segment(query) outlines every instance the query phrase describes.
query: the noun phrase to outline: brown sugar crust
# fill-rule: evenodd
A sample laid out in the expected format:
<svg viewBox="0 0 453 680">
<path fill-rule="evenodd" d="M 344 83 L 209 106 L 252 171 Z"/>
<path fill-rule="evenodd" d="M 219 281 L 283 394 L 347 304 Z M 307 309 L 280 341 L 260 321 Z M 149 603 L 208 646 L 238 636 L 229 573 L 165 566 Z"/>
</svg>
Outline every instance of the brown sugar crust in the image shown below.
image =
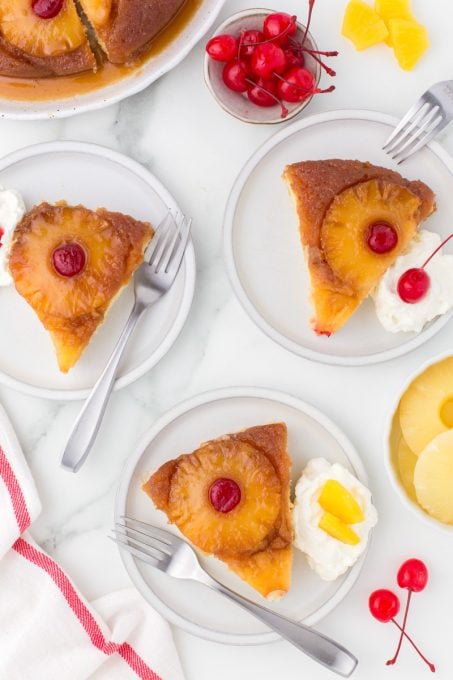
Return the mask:
<svg viewBox="0 0 453 680">
<path fill-rule="evenodd" d="M 63 76 L 89 71 L 95 71 L 97 66 L 95 57 L 88 43 L 83 44 L 75 50 L 58 55 L 42 57 L 30 54 L 19 49 L 9 43 L 0 35 L 0 75 L 19 78 L 37 78 Z"/>
<path fill-rule="evenodd" d="M 95 22 L 91 22 L 99 42 L 105 51 L 109 60 L 115 64 L 124 64 L 133 63 L 147 48 L 151 42 L 170 22 L 182 7 L 185 0 L 113 0 L 109 20 L 102 26 L 96 26 Z M 81 0 L 82 5 L 90 22 L 89 7 Z"/>
<path fill-rule="evenodd" d="M 195 476 L 201 468 L 207 479 L 202 492 L 204 496 L 200 502 L 201 513 L 208 513 L 201 519 L 204 533 L 217 523 L 230 525 L 226 531 L 230 531 L 232 522 L 237 525 L 242 522 L 241 504 L 245 504 L 246 514 L 252 523 L 255 508 L 247 509 L 247 493 L 254 493 L 247 483 L 246 450 L 250 449 L 265 457 L 266 464 L 271 463 L 278 486 L 278 504 L 274 521 L 264 537 L 247 547 L 243 545 L 238 549 L 234 536 L 230 545 L 223 544 L 223 550 L 206 551 L 222 560 L 242 578 L 266 597 L 280 596 L 289 589 L 292 554 L 292 527 L 289 498 L 291 461 L 287 452 L 287 429 L 284 423 L 254 427 L 207 442 L 191 454 L 184 454 L 162 465 L 143 486 L 143 490 L 150 496 L 157 508 L 165 512 L 170 522 L 176 523 L 183 533 L 187 523 L 179 521 L 182 515 L 187 514 L 190 524 L 194 518 L 189 515 L 197 505 L 189 502 L 182 513 L 175 503 L 173 487 L 177 485 L 178 470 L 193 459 Z M 215 478 L 221 477 L 223 473 L 209 470 L 209 465 L 204 466 L 203 458 L 213 453 L 222 460 L 231 455 L 233 451 L 238 473 L 229 475 L 243 488 L 243 496 L 237 509 L 224 515 L 215 511 L 210 504 L 206 490 Z M 265 502 L 266 494 L 270 505 L 275 502 L 275 486 L 260 483 L 260 493 L 255 505 Z M 198 540 L 191 534 L 190 538 L 197 547 L 206 547 L 205 537 L 201 535 Z M 269 479 L 261 469 L 252 470 L 253 477 L 258 478 L 262 472 L 263 479 Z M 237 527 L 242 536 L 249 528 L 247 521 L 245 526 Z M 178 486 L 179 497 L 183 497 Z M 199 481 L 194 478 L 193 485 Z"/>
<path fill-rule="evenodd" d="M 9 256 L 9 268 L 17 290 L 33 308 L 43 324 L 52 336 L 61 370 L 65 372 L 71 368 L 88 344 L 94 332 L 103 321 L 109 306 L 143 260 L 144 250 L 153 232 L 150 225 L 123 214 L 100 209 L 93 211 L 81 206 L 71 207 L 64 203 L 53 205 L 42 203 L 29 211 L 15 229 Z M 52 265 L 52 252 L 65 242 L 77 242 L 86 252 L 86 266 L 79 275 L 66 278 L 57 274 Z"/>
</svg>

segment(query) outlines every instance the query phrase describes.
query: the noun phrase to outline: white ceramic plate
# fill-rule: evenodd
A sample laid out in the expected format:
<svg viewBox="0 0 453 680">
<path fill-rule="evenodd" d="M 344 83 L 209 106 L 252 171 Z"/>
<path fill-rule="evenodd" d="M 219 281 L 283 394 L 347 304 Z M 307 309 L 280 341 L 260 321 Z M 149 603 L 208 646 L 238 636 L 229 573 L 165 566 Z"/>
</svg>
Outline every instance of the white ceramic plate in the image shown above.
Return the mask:
<svg viewBox="0 0 453 680">
<path fill-rule="evenodd" d="M 388 115 L 367 111 L 335 111 L 303 119 L 284 128 L 262 145 L 245 165 L 234 185 L 227 204 L 224 222 L 224 248 L 228 272 L 237 297 L 253 321 L 272 339 L 300 356 L 330 364 L 349 365 L 371 364 L 397 357 L 419 346 L 439 331 L 449 321 L 450 315 L 438 318 L 418 334 L 403 333 L 393 334 L 384 330 L 378 321 L 371 300 L 366 300 L 343 329 L 329 338 L 316 336 L 308 324 L 312 311 L 309 301 L 309 281 L 299 238 L 296 214 L 285 183 L 281 177 L 284 167 L 293 162 L 334 158 L 363 160 L 399 171 L 408 178 L 424 180 L 436 193 L 438 210 L 426 223 L 426 227 L 446 236 L 450 233 L 453 220 L 453 159 L 435 142 L 398 167 L 380 148 L 397 121 Z"/>
<path fill-rule="evenodd" d="M 0 117 L 16 119 L 29 119 L 62 118 L 111 105 L 141 91 L 176 66 L 185 58 L 213 24 L 223 5 L 225 0 L 202 0 L 199 7 L 185 27 L 166 48 L 143 64 L 139 70 L 132 70 L 130 75 L 117 82 L 91 92 L 62 100 L 25 102 L 16 100 L 1 99 L 0 104 Z"/>
<path fill-rule="evenodd" d="M 124 212 L 157 225 L 170 209 L 179 210 L 174 199 L 155 177 L 139 164 L 123 155 L 99 146 L 74 142 L 55 142 L 26 148 L 0 159 L 0 185 L 21 191 L 28 209 L 44 200 L 52 203 L 62 199 L 73 205 L 80 203 L 92 209 L 103 207 Z M 103 368 L 124 326 L 133 304 L 133 291 L 131 283 L 121 294 L 110 310 L 105 321 L 74 368 L 66 375 L 59 371 L 51 339 L 32 309 L 11 285 L 0 289 L 0 383 L 36 396 L 58 399 L 81 399 L 86 397 Z M 120 367 L 116 388 L 124 387 L 141 376 L 159 361 L 172 345 L 181 330 L 188 315 L 193 295 L 195 279 L 195 260 L 193 246 L 189 243 L 183 266 L 171 290 L 144 315 L 129 345 Z"/>
<path fill-rule="evenodd" d="M 267 389 L 246 387 L 222 389 L 199 395 L 175 407 L 160 418 L 142 438 L 124 470 L 116 502 L 115 515 L 117 519 L 125 515 L 177 532 L 176 528 L 168 526 L 165 514 L 157 510 L 140 487 L 162 463 L 183 453 L 192 451 L 203 441 L 255 425 L 283 421 L 288 425 L 288 449 L 293 461 L 292 477 L 295 482 L 308 460 L 321 454 L 332 462 L 341 462 L 366 484 L 367 478 L 359 456 L 345 435 L 327 418 L 313 407 L 293 397 Z M 121 551 L 126 568 L 134 584 L 144 597 L 172 623 L 191 633 L 209 640 L 231 644 L 259 644 L 273 641 L 279 638 L 251 616 L 217 594 L 196 583 L 173 579 Z M 363 560 L 359 561 L 347 574 L 333 582 L 324 582 L 309 567 L 302 553 L 295 550 L 291 591 L 281 602 L 265 604 L 277 611 L 310 625 L 315 624 L 331 611 L 349 591 L 359 575 Z M 200 555 L 201 564 L 215 577 L 239 593 L 263 604 L 263 599 L 231 572 L 218 560 Z"/>
</svg>

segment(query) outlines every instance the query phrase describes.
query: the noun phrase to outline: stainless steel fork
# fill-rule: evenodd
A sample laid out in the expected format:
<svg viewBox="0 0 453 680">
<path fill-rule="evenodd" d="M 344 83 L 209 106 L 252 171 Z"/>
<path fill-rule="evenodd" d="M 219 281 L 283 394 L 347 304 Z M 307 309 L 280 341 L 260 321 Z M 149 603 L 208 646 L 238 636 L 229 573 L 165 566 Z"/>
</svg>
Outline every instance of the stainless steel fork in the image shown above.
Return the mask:
<svg viewBox="0 0 453 680">
<path fill-rule="evenodd" d="M 453 120 L 453 80 L 440 82 L 429 88 L 409 110 L 389 137 L 383 146 L 383 150 L 400 164 L 424 146 Z"/>
<path fill-rule="evenodd" d="M 73 472 L 78 471 L 86 459 L 96 438 L 115 380 L 121 358 L 130 337 L 143 313 L 170 289 L 177 275 L 183 260 L 190 234 L 191 219 L 179 214 L 175 217 L 169 212 L 159 225 L 145 253 L 144 261 L 135 274 L 134 279 L 135 302 L 127 323 L 107 364 L 80 413 L 75 423 L 64 450 L 61 462 L 61 466 Z"/>
<path fill-rule="evenodd" d="M 194 551 L 188 543 L 169 532 L 134 519 L 123 517 L 121 521 L 116 523 L 112 539 L 122 548 L 144 562 L 162 571 L 175 578 L 197 581 L 222 594 L 253 615 L 289 642 L 315 660 L 329 669 L 344 677 L 350 677 L 358 662 L 356 658 L 342 646 L 313 629 L 257 604 L 239 595 L 214 579 L 201 567 Z"/>
</svg>

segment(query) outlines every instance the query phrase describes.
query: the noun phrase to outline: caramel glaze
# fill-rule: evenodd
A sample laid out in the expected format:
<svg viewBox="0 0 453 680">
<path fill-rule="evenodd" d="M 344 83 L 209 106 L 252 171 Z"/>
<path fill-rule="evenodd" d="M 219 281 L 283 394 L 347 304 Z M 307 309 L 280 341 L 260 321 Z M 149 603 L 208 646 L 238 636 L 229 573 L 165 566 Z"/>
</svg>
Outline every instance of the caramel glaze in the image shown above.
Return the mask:
<svg viewBox="0 0 453 680">
<path fill-rule="evenodd" d="M 49 78 L 29 79 L 0 76 L 0 98 L 19 101 L 47 101 L 65 99 L 103 88 L 126 77 L 139 75 L 142 67 L 150 59 L 156 56 L 175 40 L 193 17 L 203 0 L 186 0 L 182 8 L 167 27 L 153 40 L 151 45 L 132 66 L 116 65 L 106 62 L 101 65 L 96 73 L 90 72 L 68 76 Z"/>
</svg>

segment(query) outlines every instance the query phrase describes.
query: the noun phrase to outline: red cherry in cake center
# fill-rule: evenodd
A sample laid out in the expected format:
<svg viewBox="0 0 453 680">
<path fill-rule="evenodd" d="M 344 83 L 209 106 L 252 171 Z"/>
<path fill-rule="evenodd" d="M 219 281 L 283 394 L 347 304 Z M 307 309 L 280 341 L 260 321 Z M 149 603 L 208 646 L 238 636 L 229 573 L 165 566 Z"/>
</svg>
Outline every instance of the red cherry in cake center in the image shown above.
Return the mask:
<svg viewBox="0 0 453 680">
<path fill-rule="evenodd" d="M 55 17 L 59 14 L 63 7 L 65 0 L 32 0 L 32 7 L 33 11 L 39 18 L 46 19 L 51 19 Z"/>
<path fill-rule="evenodd" d="M 55 249 L 52 254 L 52 263 L 55 270 L 58 274 L 64 277 L 72 277 L 77 275 L 84 269 L 86 262 L 86 254 L 84 249 L 77 243 L 72 242 L 63 244 Z"/>
<path fill-rule="evenodd" d="M 379 221 L 370 225 L 367 238 L 367 242 L 370 249 L 377 254 L 384 254 L 393 250 L 397 244 L 398 240 L 398 235 L 394 227 L 387 223 Z"/>
<path fill-rule="evenodd" d="M 239 485 L 234 480 L 226 478 L 218 478 L 211 486 L 209 490 L 209 499 L 214 509 L 222 513 L 227 513 L 234 509 L 239 503 L 241 499 L 241 491 Z"/>
</svg>

